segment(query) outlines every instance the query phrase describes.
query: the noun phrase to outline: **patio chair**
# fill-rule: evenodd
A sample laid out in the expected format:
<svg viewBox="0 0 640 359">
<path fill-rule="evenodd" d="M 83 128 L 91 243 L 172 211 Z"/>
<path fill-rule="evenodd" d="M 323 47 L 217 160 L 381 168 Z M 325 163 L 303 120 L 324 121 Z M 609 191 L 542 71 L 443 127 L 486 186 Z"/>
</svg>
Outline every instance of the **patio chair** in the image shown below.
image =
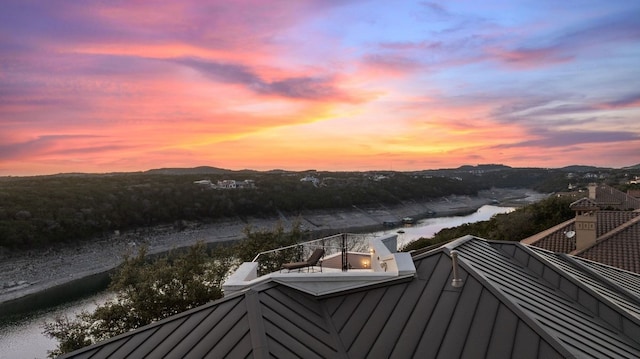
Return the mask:
<svg viewBox="0 0 640 359">
<path fill-rule="evenodd" d="M 307 268 L 308 273 L 310 267 L 317 266 L 319 262 L 319 264 L 321 273 L 322 271 L 322 261 L 320 260 L 324 254 L 324 249 L 320 248 L 316 248 L 313 252 L 309 258 L 305 261 L 299 262 L 294 262 L 286 263 L 282 264 L 281 269 L 286 269 L 290 271 L 297 268 L 299 272 L 303 268 Z"/>
</svg>

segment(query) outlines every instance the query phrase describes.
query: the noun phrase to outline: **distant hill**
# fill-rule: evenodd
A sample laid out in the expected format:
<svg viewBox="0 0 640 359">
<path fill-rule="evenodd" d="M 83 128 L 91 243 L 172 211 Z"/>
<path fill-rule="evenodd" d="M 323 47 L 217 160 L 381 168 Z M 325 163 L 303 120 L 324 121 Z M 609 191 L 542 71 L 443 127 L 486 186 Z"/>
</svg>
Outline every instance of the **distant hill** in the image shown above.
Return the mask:
<svg viewBox="0 0 640 359">
<path fill-rule="evenodd" d="M 640 169 L 640 164 L 636 164 L 636 165 L 625 167 L 621 168 L 623 169 L 628 170 L 636 169 Z"/>
<path fill-rule="evenodd" d="M 593 166 L 579 165 L 572 165 L 564 167 L 558 169 L 563 171 L 570 172 L 592 172 L 602 170 L 609 170 L 610 168 L 597 167 Z"/>
<path fill-rule="evenodd" d="M 144 172 L 144 173 L 151 174 L 176 175 L 195 174 L 224 174 L 233 173 L 234 171 L 226 169 L 219 168 L 207 166 L 201 166 L 193 168 L 170 168 L 152 169 Z"/>
<path fill-rule="evenodd" d="M 511 169 L 512 167 L 500 164 L 480 164 L 475 166 L 469 165 L 465 165 L 461 166 L 456 170 L 463 171 L 471 171 L 478 170 L 487 171 L 498 170 Z"/>
</svg>

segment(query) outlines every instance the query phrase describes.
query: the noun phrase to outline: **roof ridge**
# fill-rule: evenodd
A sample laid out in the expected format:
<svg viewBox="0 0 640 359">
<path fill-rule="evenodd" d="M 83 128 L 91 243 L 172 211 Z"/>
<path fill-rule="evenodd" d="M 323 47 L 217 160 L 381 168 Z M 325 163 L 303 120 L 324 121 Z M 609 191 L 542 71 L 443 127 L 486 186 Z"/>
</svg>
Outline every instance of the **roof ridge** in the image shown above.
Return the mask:
<svg viewBox="0 0 640 359">
<path fill-rule="evenodd" d="M 607 190 L 609 191 L 608 195 L 616 196 L 616 202 L 601 202 L 607 204 L 614 204 L 621 205 L 626 202 L 627 203 L 631 202 L 635 206 L 640 206 L 640 199 L 634 197 L 625 192 L 618 190 L 618 189 L 603 183 L 596 187 L 596 201 L 597 199 L 598 190 L 602 191 Z"/>
<path fill-rule="evenodd" d="M 526 324 L 553 348 L 567 358 L 573 358 L 575 357 L 560 339 L 543 329 L 536 319 L 528 314 L 521 306 L 506 295 L 502 289 L 492 283 L 481 271 L 476 269 L 474 264 L 469 261 L 465 261 L 464 255 L 458 256 L 458 264 L 466 271 L 468 276 L 473 276 L 484 288 L 495 296 L 502 303 Z M 529 253 L 531 250 L 517 242 L 505 241 L 492 241 L 468 235 L 464 237 L 472 237 L 485 242 L 508 258 L 513 264 L 529 271 L 531 270 L 518 261 L 512 256 L 501 248 L 497 248 L 491 245 L 492 242 L 518 246 L 522 248 L 526 248 Z M 470 238 L 463 242 L 469 242 Z M 445 254 L 450 257 L 450 253 Z"/>
<path fill-rule="evenodd" d="M 622 231 L 640 222 L 640 215 L 634 218 L 627 221 L 616 227 L 610 231 L 604 234 L 597 238 L 595 242 L 591 245 L 587 247 L 580 250 L 575 250 L 569 253 L 571 255 L 579 255 L 596 246 L 606 241 L 612 237 L 616 235 Z"/>
<path fill-rule="evenodd" d="M 567 259 L 571 263 L 595 277 L 602 283 L 609 287 L 614 289 L 640 302 L 640 296 L 630 292 L 626 289 L 619 285 L 609 280 L 604 276 L 588 266 L 580 262 L 580 260 L 586 260 L 586 259 L 565 254 L 558 254 L 562 257 Z M 598 262 L 590 261 L 598 265 L 618 270 L 618 268 L 604 265 Z M 635 318 L 634 316 L 634 321 L 638 321 L 639 326 L 640 324 L 640 318 Z M 632 274 L 637 274 L 632 272 L 628 272 Z"/>
<path fill-rule="evenodd" d="M 245 306 L 246 306 L 249 329 L 250 340 L 252 347 L 252 355 L 257 358 L 268 358 L 269 354 L 267 342 L 267 338 L 265 326 L 263 320 L 261 320 L 263 315 L 258 296 L 259 292 L 250 289 L 246 292 L 245 299 Z"/>
<path fill-rule="evenodd" d="M 597 202 L 594 200 L 590 198 L 586 197 L 583 197 L 579 199 L 571 203 L 570 203 L 569 207 L 571 208 L 577 205 L 582 202 L 586 202 L 590 205 L 595 206 L 597 206 Z"/>
<path fill-rule="evenodd" d="M 627 295 L 628 291 L 620 288 L 609 280 L 576 261 L 581 258 L 562 253 L 557 253 L 538 248 L 532 250 L 530 246 L 519 243 L 515 243 L 533 257 L 542 263 L 545 267 L 554 272 L 562 278 L 575 286 L 596 300 L 604 304 L 610 309 L 621 317 L 627 319 L 640 328 L 640 317 L 639 319 L 599 292 L 553 261 L 537 253 L 538 249 L 544 251 L 556 256 L 565 263 L 594 278 L 602 285 L 624 295 L 633 300 L 637 300 L 637 296 L 633 295 Z M 595 311 L 579 300 L 580 295 L 567 290 L 566 286 L 550 284 L 556 289 L 596 317 L 619 330 L 621 330 L 608 318 L 600 314 L 599 310 Z M 531 270 L 528 265 L 522 264 L 522 266 Z M 510 258 L 515 259 L 515 257 L 510 256 Z"/>
</svg>

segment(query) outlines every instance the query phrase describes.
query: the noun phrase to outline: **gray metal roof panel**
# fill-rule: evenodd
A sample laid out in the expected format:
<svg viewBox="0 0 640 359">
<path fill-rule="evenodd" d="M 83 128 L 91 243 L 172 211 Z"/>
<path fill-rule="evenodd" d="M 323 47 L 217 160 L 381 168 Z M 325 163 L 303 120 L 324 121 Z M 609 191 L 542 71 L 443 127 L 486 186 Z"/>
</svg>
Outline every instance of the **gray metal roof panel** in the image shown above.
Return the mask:
<svg viewBox="0 0 640 359">
<path fill-rule="evenodd" d="M 600 318 L 594 317 L 589 310 L 560 290 L 529 271 L 527 267 L 514 265 L 514 259 L 508 256 L 506 252 L 502 255 L 486 241 L 468 241 L 463 245 L 456 248 L 460 253 L 461 260 L 471 265 L 474 270 L 485 278 L 510 301 L 516 304 L 532 318 L 541 324 L 545 331 L 555 333 L 556 337 L 568 346 L 576 350 L 575 355 L 579 356 L 590 355 L 589 353 L 605 353 L 610 350 L 608 345 L 615 345 L 619 350 L 615 352 L 621 357 L 632 357 L 640 354 L 640 345 L 623 334 Z M 587 338 L 586 349 L 580 343 L 581 339 L 573 334 L 579 333 Z M 559 286 L 566 279 L 560 275 Z M 527 249 L 518 243 L 512 245 Z M 523 258 L 519 257 L 518 262 L 524 262 Z M 511 253 L 515 253 L 519 250 L 515 248 Z"/>
<path fill-rule="evenodd" d="M 613 281 L 623 287 L 627 291 L 636 297 L 640 297 L 640 276 L 636 273 L 631 272 L 620 269 L 589 260 L 578 257 L 574 258 L 583 265 L 593 270 L 611 281 Z"/>
<path fill-rule="evenodd" d="M 305 357 L 325 357 L 335 355 L 337 351 L 331 331 L 327 329 L 326 320 L 320 303 L 312 296 L 295 291 L 289 288 L 275 288 L 260 292 L 259 299 L 262 306 L 262 313 L 267 339 L 271 347 L 271 340 L 280 343 L 286 343 L 287 347 L 296 348 L 294 352 Z"/>
<path fill-rule="evenodd" d="M 415 256 L 416 276 L 411 280 L 393 282 L 317 297 L 277 283 L 263 284 L 241 293 L 181 314 L 72 354 L 67 357 L 79 358 L 93 353 L 97 359 L 111 354 L 113 358 L 130 357 L 268 357 L 377 357 L 402 358 L 416 356 L 431 358 L 468 357 L 516 357 L 549 358 L 577 356 L 594 357 L 609 355 L 622 357 L 640 355 L 640 344 L 622 334 L 623 329 L 618 329 L 592 314 L 593 309 L 607 306 L 574 283 L 575 278 L 523 245 L 494 243 L 468 237 L 442 249 Z M 465 282 L 462 288 L 451 287 L 452 262 L 448 252 L 454 247 L 460 254 L 460 274 Z M 605 316 L 617 317 L 617 307 L 611 307 L 609 315 L 606 309 L 597 309 Z"/>
<path fill-rule="evenodd" d="M 588 288 L 601 297 L 597 299 L 606 301 L 617 306 L 631 315 L 640 320 L 640 301 L 636 298 L 629 297 L 628 289 L 632 295 L 638 290 L 635 288 L 631 288 L 626 285 L 621 285 L 618 283 L 624 283 L 620 279 L 625 278 L 633 283 L 634 277 L 637 281 L 640 276 L 627 272 L 585 260 L 578 257 L 572 257 L 560 254 L 550 252 L 533 247 L 529 248 L 538 255 L 544 258 L 568 275 L 576 279 L 577 283 L 583 288 Z M 580 268 L 583 265 L 587 270 Z M 590 271 L 595 272 L 595 277 Z M 617 287 L 622 287 L 620 291 Z M 623 274 L 627 274 L 626 278 Z"/>
</svg>

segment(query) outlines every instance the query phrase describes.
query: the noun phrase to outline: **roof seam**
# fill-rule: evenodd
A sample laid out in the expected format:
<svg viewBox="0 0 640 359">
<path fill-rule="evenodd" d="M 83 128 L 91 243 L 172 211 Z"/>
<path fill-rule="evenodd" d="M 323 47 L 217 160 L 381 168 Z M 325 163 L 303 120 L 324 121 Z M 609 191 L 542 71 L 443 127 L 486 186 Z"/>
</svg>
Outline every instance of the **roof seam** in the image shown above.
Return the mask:
<svg viewBox="0 0 640 359">
<path fill-rule="evenodd" d="M 335 344 L 336 353 L 340 358 L 347 359 L 348 357 L 346 349 L 333 320 L 332 321 L 332 316 L 327 307 L 326 302 L 327 301 L 321 300 L 319 302 L 322 312 L 323 318 L 329 330 L 329 335 L 333 340 Z"/>
<path fill-rule="evenodd" d="M 597 272 L 581 263 L 567 254 L 560 254 L 560 256 L 567 259 L 570 263 L 575 265 L 600 281 L 603 285 L 622 293 L 635 300 L 640 301 L 639 297 L 620 286 L 613 283 Z M 608 297 L 604 296 L 588 286 L 583 285 L 581 288 L 605 303 L 606 303 L 619 314 L 624 316 L 635 323 L 640 326 L 640 320 L 626 311 L 627 310 L 621 310 L 620 306 L 612 302 Z M 573 283 L 579 285 L 582 283 L 576 280 L 572 275 L 570 276 Z"/>
<path fill-rule="evenodd" d="M 501 290 L 491 284 L 488 278 L 474 268 L 474 266 L 470 263 L 466 263 L 463 256 L 460 256 L 458 264 L 477 280 L 489 291 L 498 298 L 510 310 L 515 313 L 518 318 L 523 321 L 552 347 L 561 354 L 566 357 L 572 357 L 573 355 L 562 343 L 559 338 L 553 336 L 538 325 L 535 319 L 530 316 L 516 303 L 515 303 Z M 513 258 L 501 249 L 497 249 L 505 255 L 511 262 L 515 262 L 514 258 Z M 528 253 L 530 253 L 529 249 L 525 247 Z M 520 243 L 513 243 L 514 245 Z"/>
<path fill-rule="evenodd" d="M 422 329 L 421 338 L 425 338 L 425 333 L 429 327 L 429 325 L 434 318 L 434 313 L 438 307 L 435 304 L 431 309 L 426 322 Z M 447 279 L 443 283 L 443 287 L 439 291 L 437 298 L 435 301 L 436 303 L 440 303 L 441 299 L 445 292 L 447 286 L 450 282 L 447 274 Z M 438 267 L 439 262 L 445 259 L 445 258 L 451 261 L 451 258 L 447 255 L 440 255 L 436 268 Z M 416 352 L 420 345 L 416 345 L 412 354 L 412 357 L 416 357 Z M 438 352 L 442 347 L 442 341 L 439 342 Z M 461 242 L 463 243 L 467 241 L 466 237 L 471 237 L 469 236 L 464 236 L 465 240 Z M 450 320 L 447 326 L 450 325 Z M 451 265 L 448 266 L 451 268 Z"/>
<path fill-rule="evenodd" d="M 405 286 L 402 290 L 400 297 L 401 298 L 406 294 L 409 287 L 410 286 Z M 389 325 L 387 320 L 384 325 L 382 330 L 380 332 L 379 337 L 384 332 L 387 325 Z M 397 340 L 393 345 L 393 346 L 389 352 L 390 354 L 394 351 L 397 344 Z M 391 312 L 391 316 L 393 316 L 397 308 L 396 306 Z M 416 304 L 414 302 L 414 306 L 411 309 L 411 313 L 414 313 Z M 408 323 L 405 320 L 405 325 L 402 327 L 400 332 L 402 332 Z"/>
</svg>

